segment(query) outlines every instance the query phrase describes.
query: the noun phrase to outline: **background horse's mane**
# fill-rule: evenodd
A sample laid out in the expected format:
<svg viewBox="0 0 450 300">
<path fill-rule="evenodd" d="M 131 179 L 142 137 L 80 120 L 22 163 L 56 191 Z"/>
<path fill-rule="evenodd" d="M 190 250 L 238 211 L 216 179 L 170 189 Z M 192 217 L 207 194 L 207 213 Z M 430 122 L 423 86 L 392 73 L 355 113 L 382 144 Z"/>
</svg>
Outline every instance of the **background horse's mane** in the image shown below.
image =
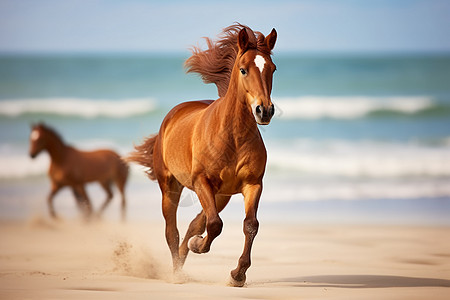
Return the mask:
<svg viewBox="0 0 450 300">
<path fill-rule="evenodd" d="M 253 32 L 248 26 L 237 23 L 237 24 L 224 28 L 218 40 L 214 41 L 209 38 L 205 38 L 208 49 L 204 50 L 198 47 L 192 47 L 192 56 L 186 60 L 185 65 L 188 73 L 199 73 L 204 83 L 213 83 L 217 86 L 219 97 L 222 97 L 226 94 L 235 60 L 238 52 L 238 35 L 241 30 L 245 28 L 249 37 L 249 48 L 258 50 L 270 55 L 271 51 L 264 42 L 265 36 L 259 32 Z"/>
<path fill-rule="evenodd" d="M 38 123 L 38 124 L 31 126 L 34 128 L 40 128 L 44 130 L 48 134 L 58 140 L 64 143 L 64 141 L 60 134 L 52 128 L 43 123 Z"/>
</svg>

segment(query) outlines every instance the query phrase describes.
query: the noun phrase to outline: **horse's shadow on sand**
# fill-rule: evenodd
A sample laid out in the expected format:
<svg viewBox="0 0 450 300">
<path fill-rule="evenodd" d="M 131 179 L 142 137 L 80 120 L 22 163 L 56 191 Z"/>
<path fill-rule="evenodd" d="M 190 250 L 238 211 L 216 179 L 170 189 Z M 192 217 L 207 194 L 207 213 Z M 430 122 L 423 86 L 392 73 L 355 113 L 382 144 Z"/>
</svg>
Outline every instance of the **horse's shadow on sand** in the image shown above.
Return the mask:
<svg viewBox="0 0 450 300">
<path fill-rule="evenodd" d="M 423 278 L 399 276 L 377 275 L 320 275 L 316 276 L 296 277 L 290 278 L 286 278 L 278 280 L 276 282 L 290 285 L 296 287 L 321 287 L 325 288 L 329 287 L 340 288 L 383 288 L 406 287 L 450 287 L 450 280 L 431 278 Z"/>
</svg>

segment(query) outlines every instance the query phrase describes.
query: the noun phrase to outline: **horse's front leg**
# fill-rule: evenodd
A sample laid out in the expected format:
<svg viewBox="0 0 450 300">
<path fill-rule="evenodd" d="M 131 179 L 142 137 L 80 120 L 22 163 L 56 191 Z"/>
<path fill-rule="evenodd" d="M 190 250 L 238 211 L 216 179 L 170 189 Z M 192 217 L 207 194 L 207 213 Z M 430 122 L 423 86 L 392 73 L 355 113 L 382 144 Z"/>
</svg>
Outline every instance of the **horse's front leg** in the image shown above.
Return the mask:
<svg viewBox="0 0 450 300">
<path fill-rule="evenodd" d="M 51 190 L 48 196 L 47 201 L 48 206 L 50 215 L 53 219 L 58 219 L 58 217 L 56 214 L 54 207 L 54 198 L 60 189 L 60 186 L 53 182 L 52 183 Z"/>
<path fill-rule="evenodd" d="M 203 234 L 206 228 L 206 217 L 203 209 L 194 219 L 190 224 L 187 231 L 182 243 L 181 243 L 179 252 L 180 254 L 180 260 L 183 265 L 189 252 L 188 244 L 189 240 L 194 236 Z M 215 195 L 216 208 L 219 213 L 223 210 L 230 200 L 231 196 L 225 195 Z"/>
<path fill-rule="evenodd" d="M 204 213 L 206 217 L 206 230 L 207 234 L 205 238 L 198 235 L 191 238 L 188 243 L 189 250 L 195 253 L 204 253 L 209 252 L 211 245 L 213 241 L 222 231 L 223 223 L 219 216 L 214 194 L 212 189 L 206 178 L 201 177 L 196 180 L 195 185 L 195 191 L 197 194 L 201 203 Z"/>
<path fill-rule="evenodd" d="M 246 272 L 251 264 L 251 250 L 254 239 L 258 231 L 259 225 L 257 218 L 257 211 L 262 189 L 262 184 L 257 184 L 255 185 L 248 185 L 244 187 L 243 191 L 245 207 L 246 216 L 243 223 L 243 230 L 245 237 L 244 250 L 238 262 L 237 268 L 231 271 L 231 278 L 229 284 L 232 286 L 241 287 L 245 284 L 246 278 Z"/>
</svg>

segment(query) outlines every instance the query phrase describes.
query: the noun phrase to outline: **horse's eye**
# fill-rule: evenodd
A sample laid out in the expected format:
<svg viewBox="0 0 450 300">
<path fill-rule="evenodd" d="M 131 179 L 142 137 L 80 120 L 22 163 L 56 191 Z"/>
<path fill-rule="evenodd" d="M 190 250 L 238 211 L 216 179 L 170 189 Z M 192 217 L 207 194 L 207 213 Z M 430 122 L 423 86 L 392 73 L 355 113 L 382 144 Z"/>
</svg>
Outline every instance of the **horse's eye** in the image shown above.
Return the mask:
<svg viewBox="0 0 450 300">
<path fill-rule="evenodd" d="M 246 75 L 247 73 L 247 72 L 244 68 L 240 68 L 240 71 L 242 75 Z"/>
</svg>

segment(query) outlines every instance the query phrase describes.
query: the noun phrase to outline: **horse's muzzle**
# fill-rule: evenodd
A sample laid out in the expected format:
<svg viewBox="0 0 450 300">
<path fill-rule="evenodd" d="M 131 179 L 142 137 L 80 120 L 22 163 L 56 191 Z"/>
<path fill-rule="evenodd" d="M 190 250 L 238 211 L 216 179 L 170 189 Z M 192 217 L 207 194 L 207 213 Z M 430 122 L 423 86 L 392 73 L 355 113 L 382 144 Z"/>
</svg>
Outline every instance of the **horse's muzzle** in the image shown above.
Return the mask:
<svg viewBox="0 0 450 300">
<path fill-rule="evenodd" d="M 266 107 L 262 105 L 259 105 L 255 107 L 255 114 L 257 121 L 260 125 L 265 125 L 269 124 L 271 119 L 273 116 L 275 112 L 275 108 L 273 104 L 267 107 Z"/>
</svg>

